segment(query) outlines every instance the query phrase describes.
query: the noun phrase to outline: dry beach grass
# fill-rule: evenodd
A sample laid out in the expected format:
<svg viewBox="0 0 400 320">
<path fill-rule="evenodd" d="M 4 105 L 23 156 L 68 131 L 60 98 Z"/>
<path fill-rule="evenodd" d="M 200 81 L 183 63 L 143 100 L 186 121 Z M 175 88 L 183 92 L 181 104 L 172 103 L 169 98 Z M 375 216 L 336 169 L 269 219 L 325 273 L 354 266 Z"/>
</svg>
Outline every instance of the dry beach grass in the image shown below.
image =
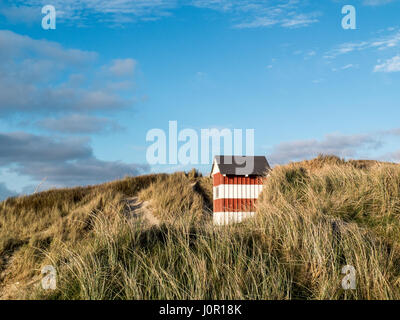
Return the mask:
<svg viewBox="0 0 400 320">
<path fill-rule="evenodd" d="M 146 176 L 126 179 L 94 187 L 50 191 L 27 197 L 10 199 L 0 204 L 0 224 L 1 290 L 3 298 L 64 299 L 400 299 L 400 166 L 370 161 L 344 161 L 334 156 L 322 156 L 314 160 L 275 167 L 267 179 L 258 203 L 256 217 L 241 224 L 219 227 L 213 225 L 210 216 L 212 185 L 210 178 L 200 176 L 196 172 Z M 141 201 L 148 201 L 150 209 L 160 223 L 156 225 L 127 217 L 124 199 L 137 196 Z M 56 291 L 43 291 L 38 284 L 41 266 L 54 264 L 58 274 Z M 341 286 L 343 265 L 353 265 L 356 271 L 357 289 L 346 291 Z"/>
</svg>

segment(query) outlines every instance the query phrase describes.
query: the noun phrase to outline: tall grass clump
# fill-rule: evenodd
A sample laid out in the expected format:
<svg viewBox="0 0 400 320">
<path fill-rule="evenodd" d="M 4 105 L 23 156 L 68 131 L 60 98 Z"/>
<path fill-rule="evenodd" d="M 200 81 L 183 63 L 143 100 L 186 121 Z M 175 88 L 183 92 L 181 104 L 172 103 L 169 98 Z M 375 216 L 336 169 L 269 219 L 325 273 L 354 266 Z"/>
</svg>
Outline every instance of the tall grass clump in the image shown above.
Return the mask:
<svg viewBox="0 0 400 320">
<path fill-rule="evenodd" d="M 352 163 L 343 165 L 322 166 L 317 170 L 310 170 L 298 164 L 275 168 L 269 177 L 258 203 L 258 214 L 254 225 L 260 228 L 273 239 L 273 246 L 279 253 L 281 263 L 289 266 L 293 271 L 293 294 L 304 298 L 321 299 L 340 299 L 345 298 L 368 299 L 398 299 L 400 295 L 399 285 L 400 273 L 398 242 L 399 243 L 400 168 L 389 165 L 374 165 L 367 169 L 356 169 Z M 345 264 L 355 267 L 357 278 L 357 289 L 353 291 L 342 291 L 341 280 L 343 276 L 340 271 Z"/>
<path fill-rule="evenodd" d="M 58 289 L 48 296 L 40 295 L 35 297 L 58 299 L 286 299 L 290 297 L 290 281 L 288 271 L 280 266 L 277 258 L 268 249 L 263 235 L 257 231 L 243 230 L 237 226 L 221 229 L 208 224 L 200 225 L 183 220 L 143 230 L 141 223 L 128 224 L 121 215 L 117 220 L 110 221 L 103 217 L 96 220 L 95 239 L 91 244 L 73 252 L 67 251 L 63 254 L 64 260 L 52 260 L 57 264 L 60 276 Z"/>
<path fill-rule="evenodd" d="M 192 170 L 189 174 L 182 172 L 178 172 L 170 175 L 164 179 L 160 178 L 153 182 L 149 187 L 142 190 L 139 194 L 140 199 L 150 201 L 153 214 L 164 221 L 172 221 L 184 216 L 195 221 L 199 221 L 207 217 L 207 210 L 209 216 L 212 209 L 210 207 L 211 200 L 209 197 L 207 188 L 204 188 L 204 178 L 199 178 L 197 172 Z"/>
</svg>

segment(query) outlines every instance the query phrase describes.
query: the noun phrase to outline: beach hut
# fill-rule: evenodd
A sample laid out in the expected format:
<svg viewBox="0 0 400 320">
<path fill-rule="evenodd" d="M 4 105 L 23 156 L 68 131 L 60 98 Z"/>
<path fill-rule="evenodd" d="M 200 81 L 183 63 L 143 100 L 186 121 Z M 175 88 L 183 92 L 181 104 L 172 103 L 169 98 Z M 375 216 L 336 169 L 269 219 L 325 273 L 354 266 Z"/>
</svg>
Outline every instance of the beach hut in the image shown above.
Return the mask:
<svg viewBox="0 0 400 320">
<path fill-rule="evenodd" d="M 216 156 L 213 161 L 211 173 L 213 180 L 213 218 L 214 224 L 222 225 L 239 222 L 255 214 L 255 209 L 256 201 L 263 187 L 263 181 L 268 173 L 271 169 L 265 156 Z"/>
</svg>

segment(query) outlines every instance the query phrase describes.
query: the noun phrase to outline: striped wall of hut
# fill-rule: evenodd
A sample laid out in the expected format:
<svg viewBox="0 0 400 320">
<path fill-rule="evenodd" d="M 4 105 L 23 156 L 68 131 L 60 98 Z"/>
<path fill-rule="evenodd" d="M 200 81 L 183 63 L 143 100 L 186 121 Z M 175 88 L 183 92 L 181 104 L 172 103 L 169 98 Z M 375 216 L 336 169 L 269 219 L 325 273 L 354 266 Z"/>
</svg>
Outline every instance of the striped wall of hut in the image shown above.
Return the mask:
<svg viewBox="0 0 400 320">
<path fill-rule="evenodd" d="M 256 211 L 256 201 L 263 188 L 264 176 L 260 174 L 260 170 L 256 171 L 257 174 L 242 176 L 243 175 L 223 174 L 224 171 L 229 172 L 231 168 L 226 166 L 221 166 L 218 160 L 215 160 L 211 174 L 213 178 L 213 220 L 215 225 L 222 225 L 240 222 L 247 218 L 254 216 Z"/>
<path fill-rule="evenodd" d="M 216 173 L 213 177 L 213 191 L 214 223 L 219 225 L 228 224 L 232 222 L 240 222 L 244 219 L 253 216 L 255 213 L 256 207 L 255 209 L 256 200 L 261 192 L 263 187 L 263 178 L 256 176 L 224 176 L 220 173 Z"/>
</svg>

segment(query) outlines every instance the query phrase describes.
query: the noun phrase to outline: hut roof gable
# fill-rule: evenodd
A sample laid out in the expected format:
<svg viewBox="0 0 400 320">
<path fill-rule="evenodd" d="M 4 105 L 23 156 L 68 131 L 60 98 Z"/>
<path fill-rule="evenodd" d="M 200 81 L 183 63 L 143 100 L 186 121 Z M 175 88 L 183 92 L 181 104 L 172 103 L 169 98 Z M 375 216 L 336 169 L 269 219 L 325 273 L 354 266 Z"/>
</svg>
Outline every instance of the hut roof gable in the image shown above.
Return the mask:
<svg viewBox="0 0 400 320">
<path fill-rule="evenodd" d="M 264 175 L 271 169 L 267 160 L 265 156 L 215 156 L 212 167 L 211 174 L 212 175 L 219 172 L 224 175 Z M 246 166 L 246 164 L 253 163 L 250 161 L 254 161 L 254 166 Z"/>
</svg>

